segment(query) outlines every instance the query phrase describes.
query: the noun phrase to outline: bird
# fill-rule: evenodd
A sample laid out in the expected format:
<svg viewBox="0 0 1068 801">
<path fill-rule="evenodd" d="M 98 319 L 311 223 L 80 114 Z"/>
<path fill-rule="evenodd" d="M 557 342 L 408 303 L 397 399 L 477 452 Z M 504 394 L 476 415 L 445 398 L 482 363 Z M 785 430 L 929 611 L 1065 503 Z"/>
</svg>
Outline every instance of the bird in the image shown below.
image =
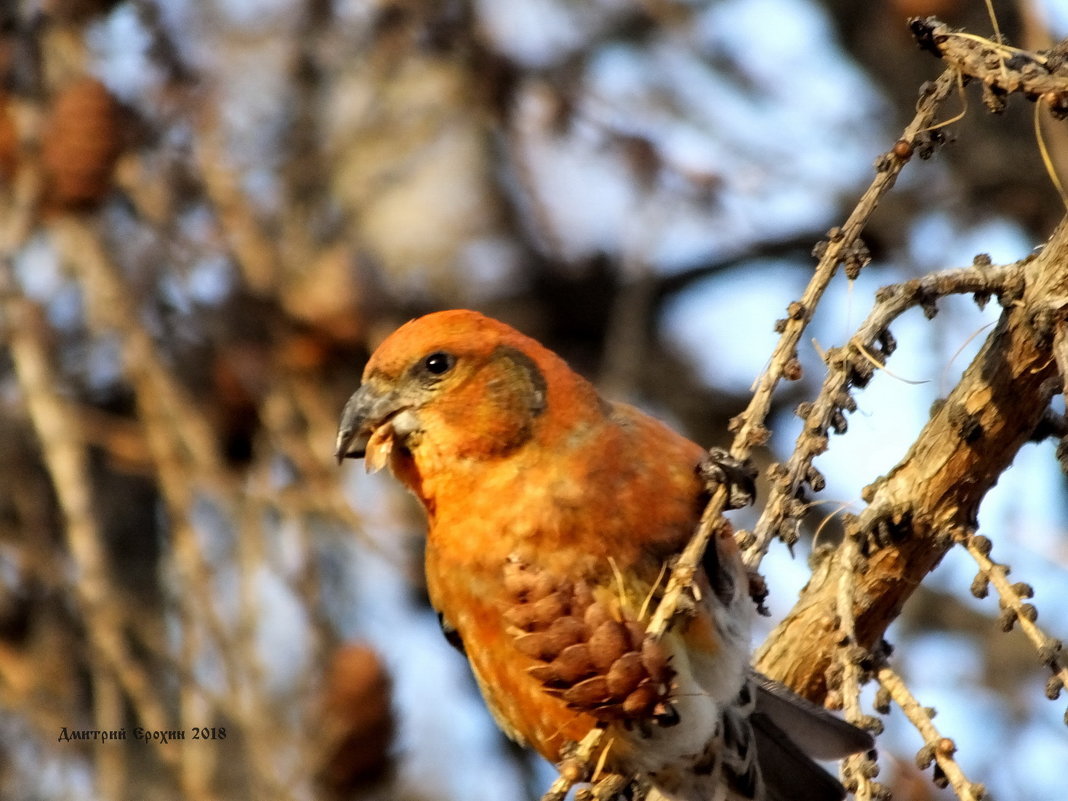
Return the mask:
<svg viewBox="0 0 1068 801">
<path fill-rule="evenodd" d="M 690 539 L 710 495 L 705 449 L 634 406 L 607 400 L 557 354 L 505 323 L 468 309 L 434 312 L 407 322 L 382 341 L 365 365 L 360 384 L 341 411 L 335 458 L 362 458 L 369 473 L 386 467 L 420 501 L 427 518 L 425 569 L 428 595 L 448 639 L 465 653 L 488 709 L 504 733 L 559 765 L 593 727 L 604 729 L 597 767 L 632 779 L 639 793 L 665 801 L 834 801 L 846 795 L 842 785 L 813 760 L 835 760 L 874 747 L 869 735 L 750 667 L 750 633 L 755 609 L 747 571 L 728 525 L 711 539 L 692 585 L 689 604 L 660 638 L 646 634 L 648 619 L 664 591 L 668 567 Z"/>
</svg>

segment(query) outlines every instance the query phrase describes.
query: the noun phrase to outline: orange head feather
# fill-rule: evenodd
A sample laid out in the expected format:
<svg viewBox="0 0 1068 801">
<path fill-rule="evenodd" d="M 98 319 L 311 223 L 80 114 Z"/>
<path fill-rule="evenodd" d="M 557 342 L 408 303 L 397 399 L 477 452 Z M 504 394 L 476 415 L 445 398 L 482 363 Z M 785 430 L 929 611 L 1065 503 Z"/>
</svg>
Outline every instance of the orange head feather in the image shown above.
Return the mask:
<svg viewBox="0 0 1068 801">
<path fill-rule="evenodd" d="M 492 460 L 507 455 L 537 435 L 542 443 L 600 408 L 601 402 L 592 386 L 572 371 L 560 357 L 507 325 L 473 311 L 453 310 L 434 313 L 409 322 L 390 335 L 379 347 L 366 365 L 361 386 L 346 405 L 338 436 L 336 457 L 366 457 L 368 469 L 377 470 L 388 462 L 397 476 L 418 491 L 418 465 Z"/>
</svg>

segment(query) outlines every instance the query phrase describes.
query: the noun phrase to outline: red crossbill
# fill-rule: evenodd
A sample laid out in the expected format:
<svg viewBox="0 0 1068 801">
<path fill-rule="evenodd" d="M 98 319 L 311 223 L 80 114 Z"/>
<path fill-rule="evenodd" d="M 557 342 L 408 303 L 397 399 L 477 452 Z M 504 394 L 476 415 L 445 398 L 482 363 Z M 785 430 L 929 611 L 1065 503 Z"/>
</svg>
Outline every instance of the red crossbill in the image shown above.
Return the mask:
<svg viewBox="0 0 1068 801">
<path fill-rule="evenodd" d="M 435 313 L 407 323 L 384 341 L 366 365 L 361 386 L 344 407 L 337 443 L 337 457 L 364 457 L 369 471 L 385 466 L 419 498 L 428 518 L 426 572 L 429 594 L 447 635 L 464 649 L 487 704 L 504 732 L 556 763 L 595 726 L 606 729 L 602 762 L 608 770 L 636 778 L 655 795 L 677 801 L 827 801 L 844 796 L 841 785 L 811 760 L 837 758 L 872 747 L 870 737 L 749 668 L 750 624 L 754 609 L 746 571 L 728 527 L 710 543 L 694 585 L 694 605 L 659 640 L 645 635 L 647 617 L 664 590 L 665 565 L 687 545 L 709 495 L 698 466 L 707 455 L 702 448 L 632 406 L 606 401 L 556 354 L 504 324 L 468 310 Z"/>
</svg>

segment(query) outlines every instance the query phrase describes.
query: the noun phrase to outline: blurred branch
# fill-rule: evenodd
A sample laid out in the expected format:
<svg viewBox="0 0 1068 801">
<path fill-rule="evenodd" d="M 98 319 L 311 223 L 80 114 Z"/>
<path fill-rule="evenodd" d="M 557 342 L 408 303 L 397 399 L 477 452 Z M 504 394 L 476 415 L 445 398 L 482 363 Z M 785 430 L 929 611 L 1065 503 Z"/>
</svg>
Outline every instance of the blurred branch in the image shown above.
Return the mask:
<svg viewBox="0 0 1068 801">
<path fill-rule="evenodd" d="M 167 29 L 160 6 L 160 0 L 135 0 L 132 4 L 140 22 L 148 36 L 150 41 L 148 48 L 154 66 L 164 69 L 168 80 L 173 85 L 192 85 L 197 77 L 182 57 L 180 47 Z"/>
<path fill-rule="evenodd" d="M 43 317 L 34 305 L 16 293 L 10 256 L 3 254 L 0 296 L 8 344 L 25 401 L 40 441 L 44 459 L 51 475 L 66 524 L 65 531 L 70 554 L 78 570 L 75 588 L 86 623 L 86 632 L 93 650 L 94 671 L 103 669 L 118 679 L 146 728 L 161 731 L 170 730 L 169 717 L 155 693 L 154 682 L 136 661 L 126 641 L 121 606 L 114 601 L 119 596 L 110 578 L 92 500 L 86 451 L 77 413 L 55 390 L 58 383 L 45 341 Z M 155 740 L 161 761 L 173 768 L 177 766 L 177 753 Z M 189 798 L 204 798 L 190 787 Z M 101 708 L 108 720 L 113 718 L 112 711 Z M 106 693 L 108 677 L 100 690 Z"/>
<path fill-rule="evenodd" d="M 38 161 L 29 159 L 19 171 L 11 193 L 3 198 L 8 207 L 0 243 L 0 306 L 3 330 L 21 390 L 65 519 L 66 544 L 77 569 L 75 589 L 86 623 L 86 633 L 91 647 L 90 670 L 97 695 L 94 716 L 99 727 L 114 730 L 122 717 L 121 701 L 117 696 L 116 681 L 126 694 L 146 729 L 168 731 L 169 717 L 148 676 L 131 651 L 126 636 L 123 607 L 115 601 L 119 595 L 112 580 L 93 503 L 85 436 L 77 408 L 60 396 L 56 389 L 60 384 L 48 349 L 45 318 L 40 309 L 20 293 L 15 276 L 15 255 L 35 226 L 43 185 Z M 104 797 L 118 798 L 122 757 L 102 753 L 99 780 Z M 163 764 L 177 769 L 177 755 L 160 741 L 153 740 Z M 186 787 L 190 799 L 205 798 L 195 787 Z"/>
<path fill-rule="evenodd" d="M 123 729 L 125 724 L 125 707 L 120 685 L 108 671 L 94 671 L 93 683 L 94 726 L 103 731 L 118 731 Z M 124 748 L 103 747 L 96 750 L 95 754 L 97 765 L 97 781 L 102 797 L 111 801 L 122 801 L 125 797 L 125 783 L 127 776 L 127 755 Z"/>
<path fill-rule="evenodd" d="M 300 488 L 292 496 L 286 495 L 279 504 L 291 510 L 302 510 L 306 514 L 319 513 L 336 520 L 349 531 L 358 534 L 362 529 L 362 522 L 344 493 L 332 470 L 333 464 L 329 458 L 331 450 L 330 443 L 336 427 L 336 410 L 329 406 L 329 400 L 315 383 L 297 375 L 280 376 L 260 408 L 266 427 L 276 448 L 290 459 L 300 476 Z"/>
<path fill-rule="evenodd" d="M 634 394 L 643 363 L 647 360 L 649 348 L 648 335 L 653 283 L 649 265 L 641 259 L 646 255 L 642 253 L 631 259 L 625 259 L 622 269 L 622 281 L 610 312 L 605 337 L 605 347 L 597 383 L 607 397 L 626 397 Z"/>
<path fill-rule="evenodd" d="M 140 421 L 165 502 L 176 583 L 169 598 L 177 611 L 180 628 L 175 659 L 179 676 L 180 723 L 185 727 L 202 726 L 222 711 L 241 726 L 241 741 L 258 790 L 276 799 L 292 795 L 280 771 L 293 769 L 276 759 L 283 730 L 274 724 L 265 691 L 266 681 L 257 638 L 265 554 L 255 543 L 263 539 L 263 514 L 243 507 L 259 507 L 256 492 L 235 482 L 220 462 L 216 435 L 203 404 L 194 401 L 141 321 L 131 288 L 110 258 L 96 233 L 82 220 L 64 217 L 52 223 L 60 249 L 81 277 L 88 301 L 101 323 L 113 328 L 121 340 L 124 371 L 135 391 Z M 204 534 L 193 520 L 194 509 L 208 497 L 221 506 L 223 524 L 236 526 L 237 620 L 232 624 L 224 618 L 219 599 L 216 564 L 205 554 Z M 218 751 L 210 748 L 182 748 L 180 754 L 184 785 L 208 794 Z M 196 678 L 204 659 L 219 658 L 227 688 L 221 697 Z M 273 420 L 280 430 L 293 429 L 294 421 Z M 319 472 L 324 474 L 330 447 L 324 447 Z M 308 461 L 299 454 L 296 460 L 305 468 Z"/>
<path fill-rule="evenodd" d="M 255 294 L 269 295 L 276 291 L 279 280 L 278 243 L 270 237 L 240 185 L 240 176 L 230 167 L 214 120 L 208 125 L 201 124 L 196 152 L 199 171 L 209 201 L 213 204 L 220 229 L 240 270 L 246 286 Z"/>
<path fill-rule="evenodd" d="M 232 683 L 239 686 L 234 657 L 226 643 L 225 627 L 214 606 L 213 570 L 202 549 L 190 517 L 195 501 L 193 483 L 215 475 L 215 487 L 225 487 L 210 425 L 170 371 L 148 332 L 142 326 L 129 288 L 97 236 L 83 220 L 65 216 L 53 221 L 53 229 L 59 249 L 80 275 L 90 308 L 121 336 L 124 369 L 136 392 L 139 415 L 166 505 L 172 547 L 171 552 L 181 581 L 173 596 L 181 626 L 177 660 L 183 672 L 191 676 L 206 647 L 200 628 L 202 623 L 209 628 Z M 196 797 L 204 797 L 208 792 L 213 754 L 209 749 L 182 749 L 176 753 L 180 761 L 184 786 Z M 179 689 L 180 722 L 185 727 L 204 724 L 206 700 L 195 682 L 181 682 Z"/>
<path fill-rule="evenodd" d="M 695 264 L 682 270 L 654 275 L 653 303 L 658 306 L 664 304 L 669 298 L 688 289 L 691 285 L 704 279 L 727 271 L 751 261 L 780 259 L 794 261 L 807 260 L 811 256 L 812 242 L 822 236 L 818 231 L 799 235 L 793 235 L 780 239 L 755 243 L 744 252 L 731 255 L 711 261 Z"/>
<path fill-rule="evenodd" d="M 145 407 L 140 411 L 150 414 L 157 425 L 145 426 L 149 434 L 157 430 L 167 433 L 168 447 L 155 452 L 156 457 L 163 457 L 163 467 L 173 466 L 178 473 L 186 459 L 206 476 L 222 481 L 222 468 L 212 427 L 188 392 L 167 368 L 167 361 L 142 323 L 137 305 L 130 288 L 95 231 L 85 219 L 63 214 L 50 223 L 58 248 L 82 279 L 90 311 L 122 336 L 124 366 L 132 382 L 144 396 Z"/>
</svg>

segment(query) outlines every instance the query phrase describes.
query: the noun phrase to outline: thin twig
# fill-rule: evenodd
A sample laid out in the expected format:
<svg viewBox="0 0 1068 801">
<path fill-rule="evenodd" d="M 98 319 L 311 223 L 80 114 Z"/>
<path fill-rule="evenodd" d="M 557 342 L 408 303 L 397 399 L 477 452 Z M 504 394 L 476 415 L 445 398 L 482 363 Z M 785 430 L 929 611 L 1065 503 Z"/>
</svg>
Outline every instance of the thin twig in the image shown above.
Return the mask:
<svg viewBox="0 0 1068 801">
<path fill-rule="evenodd" d="M 749 406 L 741 416 L 731 453 L 736 458 L 746 458 L 754 445 L 763 443 L 767 436 L 764 422 L 770 409 L 772 392 L 782 377 L 788 363 L 796 359 L 797 346 L 817 304 L 839 265 L 851 257 L 855 259 L 860 234 L 882 198 L 892 187 L 911 154 L 913 144 L 934 122 L 938 108 L 956 86 L 955 74 L 948 70 L 922 91 L 913 120 L 905 127 L 901 140 L 907 147 L 893 149 L 876 160 L 877 174 L 842 227 L 831 232 L 829 240 L 821 249 L 821 256 L 814 275 L 799 301 L 789 305 L 787 318 L 781 323 L 783 330 L 768 367 L 757 383 L 757 389 Z M 745 562 L 749 568 L 755 569 L 778 531 L 765 524 L 751 539 L 743 537 Z"/>
<path fill-rule="evenodd" d="M 862 660 L 868 656 L 868 651 L 857 643 L 854 612 L 855 594 L 855 570 L 859 569 L 862 559 L 860 545 L 861 536 L 855 525 L 855 521 L 851 518 L 847 527 L 846 537 L 842 544 L 845 559 L 855 569 L 845 570 L 839 576 L 836 612 L 840 622 L 841 638 L 840 647 L 837 653 L 837 664 L 840 671 L 840 681 L 838 689 L 846 719 L 859 726 L 867 722 L 860 706 L 860 694 L 862 682 L 868 680 L 861 666 Z M 887 797 L 886 788 L 872 779 L 878 772 L 876 762 L 866 753 L 851 755 L 843 764 L 843 776 L 847 786 L 855 795 L 857 801 L 871 801 Z"/>
<path fill-rule="evenodd" d="M 1019 93 L 1033 102 L 1041 99 L 1055 117 L 1062 118 L 1068 115 L 1068 64 L 1063 57 L 1047 58 L 1043 52 L 1031 52 L 1015 48 L 974 35 L 957 32 L 934 17 L 910 19 L 910 26 L 918 44 L 924 49 L 939 57 L 955 71 L 982 82 L 985 104 L 991 111 L 998 112 L 1004 110 L 1006 94 Z"/>
<path fill-rule="evenodd" d="M 1064 657 L 1062 641 L 1045 633 L 1037 624 L 1037 608 L 1027 600 L 1034 596 L 1031 586 L 1023 582 L 1012 583 L 1009 579 L 1009 567 L 990 559 L 991 541 L 983 536 L 970 533 L 963 537 L 964 547 L 979 566 L 979 572 L 972 586 L 972 591 L 978 598 L 986 595 L 988 584 L 992 584 L 998 593 L 1002 610 L 999 620 L 1003 630 L 1008 631 L 1018 624 L 1025 635 L 1034 646 L 1042 663 L 1050 668 L 1052 675 L 1047 687 L 1047 695 L 1052 699 L 1059 697 L 1060 692 L 1068 683 L 1068 661 Z"/>
<path fill-rule="evenodd" d="M 925 745 L 917 754 L 917 763 L 922 769 L 928 767 L 932 762 L 936 763 L 936 783 L 947 782 L 961 801 L 982 801 L 987 797 L 985 785 L 967 779 L 954 757 L 956 746 L 952 740 L 943 736 L 932 723 L 933 711 L 923 707 L 914 697 L 901 677 L 887 666 L 876 670 L 876 679 L 923 737 Z"/>
<path fill-rule="evenodd" d="M 906 311 L 920 305 L 933 316 L 937 299 L 952 294 L 974 294 L 981 300 L 993 295 L 1010 299 L 1019 295 L 1025 261 L 1003 266 L 990 265 L 980 258 L 972 267 L 946 270 L 882 288 L 877 294 L 877 301 L 871 312 L 844 347 L 832 349 L 825 354 L 828 370 L 820 390 L 813 402 L 800 405 L 797 413 L 805 421 L 791 454 L 784 464 L 775 466 L 769 471 L 772 479 L 768 500 L 755 528 L 752 544 L 745 551 L 747 563 L 754 568 L 771 540 L 778 536 L 789 542 L 796 541 L 796 531 L 808 506 L 800 496 L 806 484 L 815 491 L 822 490 L 823 478 L 812 462 L 828 448 L 828 431 L 842 433 L 846 429 L 845 413 L 856 409 L 850 393 L 851 388 L 866 385 L 876 366 L 881 368 L 896 346 L 889 332 L 889 324 Z"/>
</svg>

